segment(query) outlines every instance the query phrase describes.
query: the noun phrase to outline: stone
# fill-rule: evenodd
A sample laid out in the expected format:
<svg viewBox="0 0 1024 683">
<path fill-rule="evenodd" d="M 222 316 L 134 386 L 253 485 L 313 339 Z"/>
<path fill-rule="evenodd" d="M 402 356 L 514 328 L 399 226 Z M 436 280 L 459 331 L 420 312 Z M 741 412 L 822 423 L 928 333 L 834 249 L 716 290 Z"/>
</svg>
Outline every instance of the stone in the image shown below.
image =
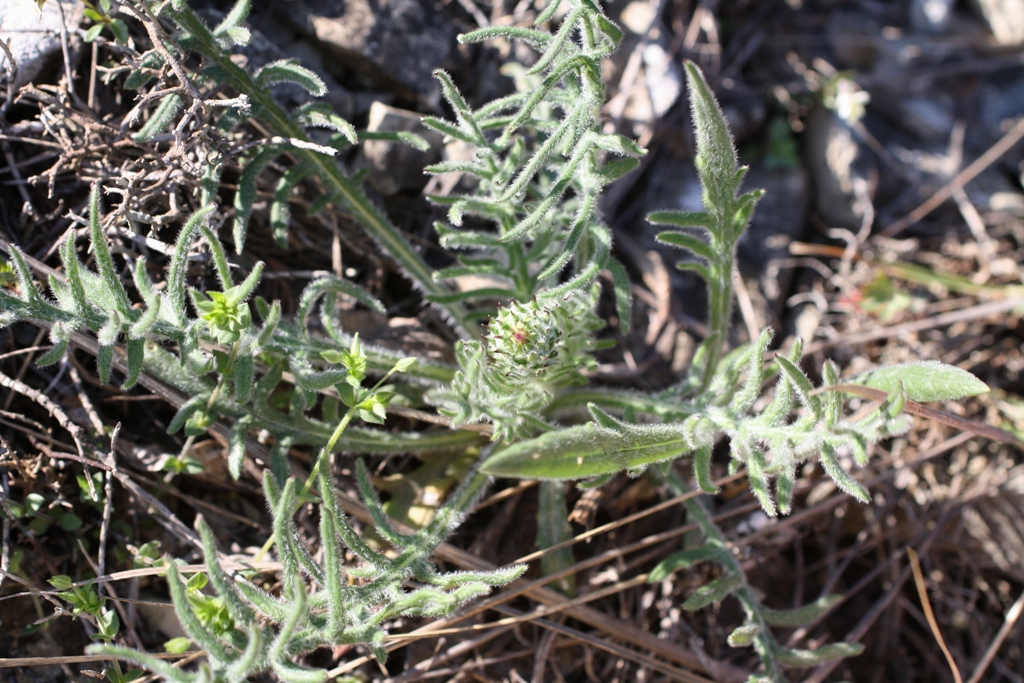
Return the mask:
<svg viewBox="0 0 1024 683">
<path fill-rule="evenodd" d="M 10 41 L 9 48 L 18 68 L 14 84 L 15 88 L 37 79 L 52 62 L 61 60 L 61 27 L 66 25 L 70 40 L 74 38 L 76 30 L 83 20 L 84 7 L 80 0 L 48 0 L 40 11 L 34 3 L 24 0 L 0 0 L 0 40 Z M 0 54 L 0 82 L 6 82 L 9 67 L 6 55 Z"/>
<path fill-rule="evenodd" d="M 925 96 L 911 96 L 905 92 L 901 95 L 887 87 L 872 93 L 871 109 L 882 114 L 898 127 L 918 140 L 927 143 L 947 143 L 950 138 L 956 118 L 955 104 L 953 96 L 947 93 L 933 92 Z"/>
<path fill-rule="evenodd" d="M 419 114 L 383 104 L 378 102 L 371 106 L 367 128 L 368 132 L 410 132 L 420 136 L 428 142 L 430 150 L 422 151 L 402 142 L 379 140 L 368 140 L 362 145 L 361 154 L 362 165 L 371 168 L 366 181 L 383 196 L 392 196 L 406 190 L 419 191 L 426 185 L 429 177 L 423 173 L 423 168 L 439 159 L 443 140 L 441 135 L 423 125 Z"/>
<path fill-rule="evenodd" d="M 396 90 L 404 96 L 419 100 L 430 107 L 436 107 L 440 101 L 440 88 L 432 73 L 443 66 L 451 54 L 454 41 L 454 27 L 430 0 L 298 0 L 279 5 L 288 9 L 281 14 L 283 20 L 292 24 L 301 32 L 316 39 L 325 49 L 340 59 L 326 61 L 328 70 L 353 72 Z"/>
<path fill-rule="evenodd" d="M 1024 114 L 1024 75 L 1020 75 L 1020 69 L 998 72 L 988 78 L 982 86 L 978 95 L 978 105 L 975 118 L 967 128 L 965 142 L 969 154 L 978 157 L 994 144 L 1016 124 Z M 1002 155 L 998 163 L 1009 173 L 1015 173 L 1024 159 L 1024 141 L 1018 141 L 1012 148 Z"/>
<path fill-rule="evenodd" d="M 877 40 L 882 28 L 874 18 L 865 13 L 842 9 L 830 13 L 825 29 L 827 41 L 838 61 L 837 67 L 844 68 L 852 67 L 868 71 L 874 63 L 878 52 Z"/>
<path fill-rule="evenodd" d="M 284 27 L 262 22 L 257 25 L 249 24 L 251 39 L 247 45 L 234 47 L 232 60 L 254 73 L 267 64 L 284 59 L 298 59 L 299 63 L 320 76 L 328 90 L 322 100 L 332 105 L 334 113 L 349 121 L 355 113 L 354 97 L 348 90 L 336 82 L 326 71 L 322 55 L 305 39 L 295 39 L 295 34 Z M 273 98 L 283 109 L 290 110 L 314 99 L 305 89 L 296 84 L 284 82 L 271 85 L 270 90 Z M 207 8 L 198 13 L 209 25 L 214 26 L 225 18 L 222 12 Z"/>
<path fill-rule="evenodd" d="M 1024 0 L 972 0 L 968 3 L 986 23 L 998 43 L 1006 45 L 1016 45 L 1024 43 Z"/>
<path fill-rule="evenodd" d="M 1013 215 L 1019 217 L 1024 216 L 1024 194 L 1014 181 L 1000 170 L 989 168 L 984 171 L 964 187 L 967 197 L 976 208 L 983 212 L 990 212 Z"/>
<path fill-rule="evenodd" d="M 762 166 L 752 166 L 745 179 L 742 192 L 756 187 L 765 190 L 765 194 L 759 202 L 749 227 L 738 245 L 737 252 L 741 265 L 751 274 L 761 274 L 770 260 L 788 257 L 789 243 L 802 238 L 807 222 L 807 213 L 810 201 L 810 183 L 806 170 L 800 166 L 785 168 L 767 169 Z"/>
<path fill-rule="evenodd" d="M 620 115 L 629 124 L 633 137 L 649 137 L 653 124 L 664 117 L 680 98 L 684 89 L 684 77 L 679 61 L 671 55 L 670 46 L 658 24 L 652 4 L 638 0 L 625 6 L 618 17 L 626 31 L 623 43 L 608 65 L 607 76 L 610 82 L 627 89 L 615 96 L 611 109 L 615 118 Z M 634 66 L 639 67 L 635 73 L 631 73 Z M 624 98 L 624 102 L 615 102 Z"/>
<path fill-rule="evenodd" d="M 911 29 L 917 33 L 934 34 L 943 33 L 949 25 L 953 12 L 955 0 L 912 0 L 910 4 L 909 21 Z"/>
<path fill-rule="evenodd" d="M 858 139 L 851 127 L 834 112 L 823 107 L 817 107 L 808 119 L 805 137 L 805 162 L 813 180 L 814 196 L 813 204 L 816 211 L 829 226 L 859 230 L 864 215 L 857 195 L 867 192 L 874 169 L 874 160 Z"/>
</svg>

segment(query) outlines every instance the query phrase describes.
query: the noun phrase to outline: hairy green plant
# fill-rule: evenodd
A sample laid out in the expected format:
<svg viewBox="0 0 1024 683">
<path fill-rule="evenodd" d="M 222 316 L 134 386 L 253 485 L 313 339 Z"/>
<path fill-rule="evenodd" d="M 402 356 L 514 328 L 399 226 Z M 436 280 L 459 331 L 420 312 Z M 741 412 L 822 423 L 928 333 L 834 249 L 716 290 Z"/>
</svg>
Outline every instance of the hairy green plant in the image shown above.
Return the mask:
<svg viewBox="0 0 1024 683">
<path fill-rule="evenodd" d="M 629 325 L 629 282 L 624 268 L 611 257 L 611 232 L 599 219 L 601 189 L 637 166 L 645 151 L 623 136 L 602 132 L 599 112 L 605 98 L 601 64 L 623 36 L 594 0 L 549 2 L 532 27 L 489 27 L 460 37 L 466 43 L 498 37 L 525 41 L 539 53 L 532 66 L 509 65 L 518 92 L 473 110 L 446 73 L 437 74 L 456 120 L 427 117 L 425 124 L 474 148 L 471 161 L 437 163 L 428 173 L 466 173 L 478 183 L 472 195 L 431 198 L 449 209 L 449 224 L 436 224 L 442 246 L 461 252 L 455 265 L 434 272 L 332 158 L 333 151 L 368 138 L 317 101 L 286 112 L 270 96 L 274 83 L 294 82 L 316 97 L 325 89 L 319 77 L 289 60 L 269 64 L 253 74 L 231 60 L 230 48 L 247 42 L 248 0 L 240 0 L 217 27 L 210 29 L 180 0 L 128 4 L 152 29 L 157 16 L 175 26 L 169 40 L 138 57 L 124 87 L 142 88 L 170 55 L 200 54 L 203 67 L 160 101 L 135 137 L 141 144 L 167 131 L 186 106 L 210 109 L 202 96 L 225 84 L 239 95 L 210 128 L 227 132 L 250 115 L 274 134 L 245 147 L 233 209 L 232 242 L 243 250 L 262 172 L 285 153 L 293 160 L 278 181 L 270 209 L 271 226 L 279 243 L 287 240 L 289 194 L 301 179 L 316 175 L 327 191 L 311 210 L 333 203 L 347 210 L 461 335 L 454 367 L 366 346 L 342 330 L 334 313 L 341 296 L 383 313 L 382 304 L 358 286 L 334 276 L 315 280 L 303 292 L 294 321 L 256 295 L 262 263 L 236 284 L 224 245 L 211 227 L 221 170 L 232 160 L 207 149 L 197 210 L 181 229 L 161 288 L 152 282 L 145 258 L 125 259 L 135 288 L 127 289 L 104 235 L 99 185 L 92 189 L 88 221 L 95 271 L 82 264 L 73 235 L 59 248 L 65 277 L 49 277 L 50 299 L 36 283 L 24 253 L 10 249 L 16 294 L 0 287 L 0 324 L 27 321 L 49 326 L 54 346 L 38 362 L 55 363 L 87 333 L 96 337 L 98 375 L 107 383 L 114 367 L 124 368 L 126 389 L 145 373 L 187 396 L 169 426 L 191 438 L 228 421 L 228 470 L 240 477 L 249 431 L 265 430 L 275 439 L 262 485 L 275 522 L 271 540 L 283 567 L 280 596 L 221 569 L 212 530 L 198 522 L 214 596 L 199 597 L 199 574 L 185 583 L 174 560 L 166 563 L 172 601 L 189 637 L 209 658 L 194 674 L 115 644 L 116 624 L 100 625 L 106 642 L 94 651 L 134 662 L 171 681 L 239 680 L 269 670 L 285 681 L 322 681 L 325 672 L 301 668 L 293 659 L 325 644 L 362 644 L 382 658 L 386 623 L 399 615 L 447 615 L 467 600 L 520 576 L 523 566 L 484 573 L 439 574 L 428 558 L 460 522 L 491 476 L 541 478 L 539 542 L 552 546 L 569 536 L 562 481 L 583 479 L 595 487 L 620 470 L 636 476 L 650 466 L 676 495 L 688 489 L 673 463 L 690 456 L 698 488 L 714 493 L 713 451 L 727 440 L 730 471 L 746 470 L 753 493 L 769 516 L 791 510 L 798 465 L 815 458 L 840 488 L 863 501 L 868 495 L 840 463 L 847 452 L 864 465 L 870 444 L 908 429 L 907 401 L 957 399 L 987 390 L 969 373 L 935 363 L 883 368 L 842 383 L 836 365 L 825 362 L 819 388 L 800 370 L 802 343 L 771 357 L 771 330 L 727 354 L 735 249 L 762 193 L 740 191 L 743 175 L 724 118 L 698 68 L 686 63 L 705 211 L 654 213 L 651 222 L 675 227 L 657 237 L 691 254 L 683 266 L 707 280 L 710 332 L 699 348 L 687 381 L 657 396 L 586 386 L 604 322 L 596 315 L 600 273 L 610 272 L 622 330 Z M 381 425 L 397 394 L 422 395 L 457 427 L 478 421 L 493 424 L 493 441 L 433 521 L 414 533 L 401 533 L 389 522 L 361 462 L 356 475 L 380 536 L 395 548 L 390 557 L 371 548 L 345 517 L 333 494 L 330 463 L 333 452 L 376 454 L 479 448 L 479 434 L 466 430 L 403 433 L 351 426 L 357 420 Z M 700 500 L 685 503 L 704 535 L 704 546 L 671 556 L 649 574 L 653 581 L 699 561 L 716 561 L 726 572 L 683 604 L 693 610 L 735 595 L 747 617 L 728 639 L 732 646 L 753 645 L 765 667 L 753 680 L 783 681 L 782 666 L 804 666 L 857 653 L 859 645 L 838 643 L 811 652 L 784 648 L 770 628 L 806 624 L 832 607 L 835 597 L 786 613 L 763 606 Z M 319 509 L 321 563 L 298 540 L 294 517 L 301 500 Z M 187 255 L 199 247 L 210 255 L 218 285 L 196 290 L 186 286 Z M 859 387 L 884 398 L 871 414 L 856 421 L 844 417 L 844 395 Z M 293 444 L 320 448 L 306 483 L 291 477 L 287 454 Z M 108 612 L 80 586 L 64 597 L 98 619 Z M 587 404 L 593 421 L 576 426 L 560 420 L 564 412 Z M 326 127 L 337 132 L 329 148 L 309 142 L 308 127 Z M 469 275 L 491 281 L 457 293 L 444 283 Z M 362 560 L 360 567 L 344 566 L 345 549 Z M 545 569 L 572 559 L 551 554 Z M 564 4 L 568 10 L 558 24 L 546 30 Z M 776 370 L 770 401 L 764 390 Z"/>
<path fill-rule="evenodd" d="M 457 526 L 486 481 L 486 477 L 474 473 L 427 526 L 413 534 L 403 534 L 390 526 L 360 461 L 358 478 L 380 532 L 398 551 L 393 558 L 370 548 L 351 524 L 336 501 L 328 467 L 319 468 L 321 563 L 317 563 L 300 541 L 293 517 L 297 507 L 298 481 L 290 477 L 281 489 L 274 476 L 264 476 L 264 490 L 274 518 L 274 530 L 284 578 L 282 594 L 274 597 L 241 576 L 230 576 L 220 567 L 213 533 L 201 518 L 197 522 L 210 579 L 228 616 L 218 628 L 212 628 L 199 603 L 191 599 L 175 562 L 167 559 L 167 577 L 176 611 L 188 637 L 207 653 L 207 660 L 196 673 L 183 671 L 145 653 L 110 644 L 92 646 L 89 652 L 135 662 L 169 681 L 184 683 L 200 681 L 242 681 L 259 672 L 271 671 L 287 683 L 319 683 L 327 679 L 327 670 L 305 668 L 293 662 L 294 657 L 325 645 L 363 644 L 383 662 L 387 657 L 383 644 L 385 623 L 399 616 L 444 616 L 473 598 L 516 579 L 526 568 L 522 565 L 490 572 L 439 573 L 428 559 L 433 550 Z M 363 560 L 362 567 L 345 566 L 345 548 Z"/>
<path fill-rule="evenodd" d="M 582 425 L 554 429 L 500 449 L 483 464 L 482 471 L 494 475 L 552 480 L 587 479 L 597 482 L 621 470 L 635 477 L 656 462 L 663 478 L 677 496 L 688 492 L 685 483 L 671 465 L 679 457 L 692 456 L 694 477 L 700 490 L 713 494 L 712 450 L 723 438 L 728 440 L 730 474 L 745 468 L 753 494 L 769 516 L 790 511 L 798 464 L 815 457 L 839 488 L 865 503 L 868 493 L 840 464 L 839 454 L 849 451 L 860 465 L 866 464 L 869 444 L 907 430 L 910 423 L 903 411 L 906 400 L 950 400 L 986 392 L 987 387 L 967 372 L 937 363 L 915 364 L 879 369 L 849 382 L 881 389 L 887 397 L 867 416 L 853 423 L 843 418 L 845 384 L 840 384 L 838 367 L 828 360 L 822 368 L 823 385 L 817 390 L 799 367 L 803 345 L 799 340 L 789 352 L 773 357 L 778 374 L 773 398 L 760 409 L 771 330 L 765 329 L 757 340 L 722 356 L 731 316 L 733 271 L 736 245 L 748 223 L 761 192 L 738 193 L 746 169 L 740 167 L 724 118 L 702 75 L 692 63 L 686 63 L 697 144 L 696 164 L 703 189 L 704 212 L 654 212 L 650 221 L 680 228 L 657 235 L 662 242 L 688 250 L 696 259 L 679 265 L 702 275 L 708 287 L 710 333 L 697 351 L 688 380 L 660 397 L 584 390 L 561 397 L 560 408 L 585 399 L 593 421 Z M 704 546 L 671 556 L 650 574 L 653 581 L 699 561 L 718 561 L 726 573 L 697 591 L 683 606 L 693 611 L 733 595 L 742 603 L 748 619 L 730 635 L 729 644 L 737 647 L 753 645 L 764 666 L 763 674 L 751 676 L 751 681 L 783 681 L 782 666 L 805 667 L 860 653 L 859 644 L 835 643 L 813 651 L 786 649 L 777 642 L 769 627 L 805 625 L 827 612 L 837 599 L 829 596 L 796 611 L 778 612 L 765 607 L 750 586 L 740 565 L 728 549 L 723 535 L 699 501 L 690 499 L 685 506 L 704 534 Z M 662 417 L 662 423 L 638 423 L 613 417 L 601 407 L 631 414 Z"/>
</svg>

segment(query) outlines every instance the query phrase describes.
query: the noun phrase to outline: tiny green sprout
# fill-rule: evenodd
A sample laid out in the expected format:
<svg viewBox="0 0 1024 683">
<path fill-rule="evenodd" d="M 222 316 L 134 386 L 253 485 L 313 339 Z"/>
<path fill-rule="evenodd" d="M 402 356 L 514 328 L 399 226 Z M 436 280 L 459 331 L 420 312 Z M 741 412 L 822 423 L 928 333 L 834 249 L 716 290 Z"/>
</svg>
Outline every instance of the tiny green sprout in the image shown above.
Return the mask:
<svg viewBox="0 0 1024 683">
<path fill-rule="evenodd" d="M 196 290 L 190 290 L 194 306 L 202 319 L 206 322 L 206 326 L 217 342 L 223 344 L 232 344 L 240 339 L 241 334 L 250 328 L 252 321 L 250 307 L 241 295 L 241 286 L 235 286 L 223 292 L 211 291 L 205 294 Z"/>
<path fill-rule="evenodd" d="M 18 280 L 17 275 L 11 265 L 6 260 L 0 259 L 0 288 L 9 289 L 13 288 L 16 284 Z"/>
<path fill-rule="evenodd" d="M 358 388 L 366 377 L 367 367 L 367 357 L 360 342 L 358 332 L 352 338 L 349 349 L 340 351 L 332 350 L 322 351 L 320 356 L 329 362 L 342 365 L 349 373 L 345 380 L 350 386 Z"/>
<path fill-rule="evenodd" d="M 204 595 L 198 592 L 189 592 L 188 600 L 195 614 L 203 625 L 216 635 L 222 635 L 232 632 L 235 628 L 235 622 L 232 618 L 225 602 L 221 597 Z"/>
<path fill-rule="evenodd" d="M 190 593 L 197 594 L 207 585 L 208 581 L 206 574 L 202 572 L 198 572 L 190 578 L 186 584 L 186 588 Z"/>
<path fill-rule="evenodd" d="M 186 637 L 177 637 L 166 641 L 163 645 L 164 649 L 167 653 L 174 654 L 180 654 L 186 652 L 191 645 L 191 640 Z"/>
<path fill-rule="evenodd" d="M 104 502 L 102 497 L 103 485 L 103 472 L 94 472 L 89 475 L 83 474 L 76 475 L 76 480 L 79 487 L 80 500 L 88 502 L 97 508 L 102 508 Z"/>
<path fill-rule="evenodd" d="M 160 548 L 161 542 L 158 540 L 153 540 L 143 544 L 137 548 L 133 546 L 128 546 L 128 550 L 133 554 L 132 560 L 134 568 L 141 568 L 151 566 L 155 564 L 161 559 Z"/>
<path fill-rule="evenodd" d="M 205 470 L 200 460 L 188 455 L 182 456 L 171 456 L 166 458 L 160 465 L 161 470 L 175 475 L 180 474 L 194 475 L 202 473 Z M 190 435 L 190 430 L 187 423 L 185 430 L 186 435 Z M 205 431 L 205 426 L 197 432 L 200 434 Z"/>
<path fill-rule="evenodd" d="M 87 30 L 85 36 L 85 42 L 94 42 L 103 29 L 109 27 L 117 42 L 123 44 L 128 42 L 129 35 L 128 28 L 123 20 L 111 17 L 112 5 L 110 0 L 99 0 L 99 7 L 89 0 L 81 0 L 86 7 L 83 12 L 85 17 L 97 22 Z M 41 7 L 43 2 L 37 0 Z"/>
<path fill-rule="evenodd" d="M 48 582 L 55 588 L 59 590 L 66 590 L 73 585 L 73 580 L 68 575 L 58 575 L 49 579 Z"/>
<path fill-rule="evenodd" d="M 99 617 L 106 600 L 99 597 L 90 582 L 83 586 L 76 586 L 68 575 L 59 575 L 49 579 L 49 583 L 60 591 L 57 595 L 72 605 L 72 616 L 77 617 L 81 612 L 95 617 Z"/>
<path fill-rule="evenodd" d="M 120 625 L 118 616 L 115 610 L 111 609 L 107 609 L 96 615 L 97 633 L 90 636 L 93 640 L 99 640 L 107 642 L 113 641 L 119 630 Z"/>
</svg>

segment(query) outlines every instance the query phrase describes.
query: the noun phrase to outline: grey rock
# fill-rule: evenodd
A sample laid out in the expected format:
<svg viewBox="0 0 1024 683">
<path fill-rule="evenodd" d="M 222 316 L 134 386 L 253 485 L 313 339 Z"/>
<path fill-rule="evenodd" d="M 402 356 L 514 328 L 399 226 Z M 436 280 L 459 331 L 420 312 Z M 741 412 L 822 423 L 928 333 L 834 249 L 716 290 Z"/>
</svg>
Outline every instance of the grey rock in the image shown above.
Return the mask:
<svg viewBox="0 0 1024 683">
<path fill-rule="evenodd" d="M 935 34 L 943 33 L 949 25 L 953 12 L 955 0 L 912 0 L 910 4 L 909 17 L 910 28 L 917 33 Z"/>
<path fill-rule="evenodd" d="M 767 109 L 764 96 L 756 93 L 724 90 L 719 93 L 720 102 L 730 130 L 737 144 L 745 141 L 757 133 L 763 127 L 767 114 Z"/>
<path fill-rule="evenodd" d="M 339 62 L 327 61 L 327 68 L 353 71 L 419 100 L 430 106 L 436 106 L 440 100 L 440 88 L 431 73 L 446 63 L 454 43 L 454 28 L 429 0 L 301 0 L 281 5 L 288 7 L 282 18 L 307 35 L 315 38 L 326 49 L 339 58 Z"/>
<path fill-rule="evenodd" d="M 1007 214 L 1017 216 L 1024 216 L 1024 192 L 1006 175 L 994 168 L 988 168 L 963 188 L 969 200 L 981 211 Z"/>
<path fill-rule="evenodd" d="M 805 162 L 813 180 L 813 206 L 827 224 L 833 227 L 841 227 L 855 230 L 860 228 L 863 216 L 858 199 L 858 193 L 867 191 L 868 183 L 875 165 L 873 159 L 857 138 L 853 130 L 833 112 L 823 107 L 819 107 L 809 116 L 805 137 Z"/>
<path fill-rule="evenodd" d="M 295 40 L 294 34 L 279 27 L 271 27 L 270 34 L 264 33 L 265 23 L 259 28 L 250 25 L 251 41 L 246 45 L 234 48 L 235 58 L 241 65 L 254 73 L 267 64 L 287 58 L 298 59 L 302 66 L 312 70 L 324 81 L 328 93 L 321 99 L 331 104 L 336 114 L 349 120 L 355 112 L 353 94 L 336 82 L 326 71 L 322 55 L 306 40 Z M 271 85 L 271 94 L 275 101 L 285 109 L 292 109 L 311 100 L 311 95 L 299 85 L 285 82 Z M 219 23 L 224 15 L 216 10 L 208 9 L 202 12 L 203 17 L 212 25 Z"/>
<path fill-rule="evenodd" d="M 69 37 L 73 37 L 84 16 L 81 0 L 49 0 L 40 12 L 34 3 L 23 0 L 0 0 L 0 40 L 10 41 L 10 49 L 18 68 L 14 86 L 18 87 L 36 79 L 53 59 L 59 60 L 61 53 L 61 35 L 62 25 L 66 25 Z M 0 83 L 7 79 L 8 59 L 0 52 L 0 61 L 3 65 L 0 75 Z"/>
<path fill-rule="evenodd" d="M 360 153 L 363 165 L 371 169 L 366 181 L 383 196 L 392 196 L 404 190 L 420 191 L 429 179 L 423 172 L 423 167 L 439 159 L 442 136 L 422 125 L 420 114 L 377 103 L 371 107 L 367 129 L 371 132 L 412 132 L 425 139 L 431 146 L 429 151 L 421 151 L 401 142 L 370 140 L 364 143 Z"/>
<path fill-rule="evenodd" d="M 329 102 L 338 115 L 348 120 L 356 114 L 355 96 L 351 92 L 336 82 L 328 72 L 322 54 L 318 51 L 306 40 L 297 40 L 287 46 L 284 50 L 287 57 L 299 59 L 300 63 L 318 74 L 324 81 L 328 92 L 323 96 L 323 100 Z"/>
<path fill-rule="evenodd" d="M 1018 70 L 1016 75 L 1005 71 L 994 76 L 986 82 L 981 91 L 978 111 L 982 126 L 988 130 L 990 138 L 994 141 L 1009 129 L 1024 112 L 1024 75 Z"/>
<path fill-rule="evenodd" d="M 854 67 L 867 70 L 874 64 L 878 51 L 877 40 L 881 27 L 874 18 L 864 13 L 841 10 L 830 14 L 825 30 L 828 43 L 838 60 L 840 67 Z"/>
<path fill-rule="evenodd" d="M 887 89 L 872 92 L 871 106 L 873 110 L 882 113 L 903 130 L 922 142 L 948 142 L 956 119 L 955 104 L 952 96 L 935 91 L 925 96 L 907 96 L 906 92 L 902 96 Z"/>
<path fill-rule="evenodd" d="M 628 123 L 635 137 L 647 136 L 655 121 L 664 116 L 680 97 L 684 88 L 683 74 L 679 63 L 670 53 L 670 47 L 658 24 L 652 4 L 638 0 L 625 5 L 618 18 L 625 30 L 625 38 L 619 51 L 609 61 L 608 80 L 628 90 L 617 94 L 611 110 L 616 118 L 620 116 Z"/>
<path fill-rule="evenodd" d="M 926 141 L 940 141 L 949 139 L 955 120 L 954 104 L 951 98 L 938 96 L 934 98 L 910 98 L 901 100 L 900 105 L 901 121 L 905 129 Z"/>
<path fill-rule="evenodd" d="M 810 184 L 806 170 L 802 167 L 766 170 L 762 167 L 753 166 L 744 182 L 744 191 L 754 188 L 765 189 L 765 194 L 759 203 L 749 227 L 738 246 L 738 257 L 747 270 L 761 273 L 770 260 L 787 257 L 790 242 L 802 238 L 807 222 L 807 214 L 810 202 Z"/>
<path fill-rule="evenodd" d="M 1000 44 L 1011 45 L 1024 43 L 1024 0 L 970 0 L 969 4 L 981 18 L 985 21 L 993 35 Z"/>
<path fill-rule="evenodd" d="M 966 131 L 966 145 L 972 154 L 980 155 L 1012 128 L 1024 113 L 1024 77 L 1018 69 L 1016 73 L 1007 71 L 995 74 L 983 85 L 978 96 L 978 106 L 975 119 Z M 1018 142 L 1002 156 L 999 162 L 1001 166 L 1009 172 L 1015 172 L 1019 165 L 1024 162 L 1024 142 Z"/>
</svg>

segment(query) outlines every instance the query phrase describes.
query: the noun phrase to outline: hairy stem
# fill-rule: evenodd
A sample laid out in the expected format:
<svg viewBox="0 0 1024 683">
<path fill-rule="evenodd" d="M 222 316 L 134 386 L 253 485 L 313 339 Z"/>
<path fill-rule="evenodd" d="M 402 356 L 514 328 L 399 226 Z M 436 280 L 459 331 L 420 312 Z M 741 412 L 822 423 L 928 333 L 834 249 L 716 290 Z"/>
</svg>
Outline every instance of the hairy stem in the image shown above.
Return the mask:
<svg viewBox="0 0 1024 683">
<path fill-rule="evenodd" d="M 763 616 L 761 604 L 754 594 L 751 588 L 741 565 L 731 551 L 724 536 L 705 508 L 700 497 L 685 498 L 683 502 L 689 516 L 700 528 L 705 537 L 705 543 L 723 550 L 716 558 L 723 566 L 727 572 L 740 578 L 742 582 L 741 586 L 733 593 L 742 605 L 749 623 L 754 624 L 759 628 L 759 633 L 754 638 L 753 645 L 764 665 L 766 677 L 774 681 L 783 681 L 780 666 L 775 656 L 777 646 L 771 633 L 769 625 Z M 669 464 L 664 467 L 656 469 L 675 496 L 684 496 L 691 491 L 677 471 Z"/>
</svg>

